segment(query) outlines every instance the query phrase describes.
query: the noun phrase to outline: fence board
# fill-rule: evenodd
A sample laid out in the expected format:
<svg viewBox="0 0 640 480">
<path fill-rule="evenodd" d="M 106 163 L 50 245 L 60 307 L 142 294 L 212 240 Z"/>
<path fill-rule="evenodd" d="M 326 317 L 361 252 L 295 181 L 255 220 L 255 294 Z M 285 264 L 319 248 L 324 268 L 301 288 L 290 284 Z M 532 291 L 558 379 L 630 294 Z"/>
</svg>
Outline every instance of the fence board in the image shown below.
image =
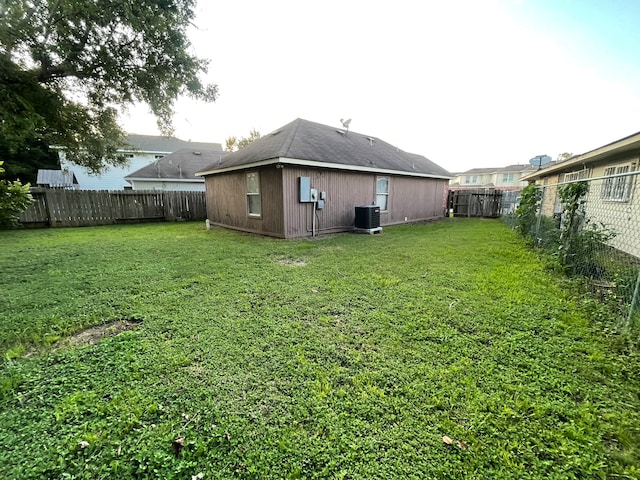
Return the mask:
<svg viewBox="0 0 640 480">
<path fill-rule="evenodd" d="M 75 226 L 91 226 L 118 223 L 132 223 L 153 220 L 161 221 L 190 220 L 203 220 L 206 216 L 205 192 L 111 191 L 48 189 L 37 188 L 30 190 L 35 202 L 20 215 L 20 223 L 25 226 L 35 227 L 42 226 L 60 227 Z"/>
<path fill-rule="evenodd" d="M 479 217 L 488 217 L 495 218 L 500 216 L 502 208 L 502 198 L 503 192 L 498 190 L 484 189 L 466 189 L 464 190 L 450 190 L 448 198 L 448 208 L 453 210 L 454 216 Z"/>
</svg>

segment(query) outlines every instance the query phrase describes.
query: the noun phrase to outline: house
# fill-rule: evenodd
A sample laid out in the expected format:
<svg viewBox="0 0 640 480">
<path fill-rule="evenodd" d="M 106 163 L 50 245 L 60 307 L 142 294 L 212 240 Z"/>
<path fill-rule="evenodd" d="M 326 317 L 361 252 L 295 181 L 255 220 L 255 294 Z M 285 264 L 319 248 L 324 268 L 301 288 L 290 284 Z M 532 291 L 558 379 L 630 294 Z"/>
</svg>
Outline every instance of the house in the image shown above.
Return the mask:
<svg viewBox="0 0 640 480">
<path fill-rule="evenodd" d="M 194 175 L 205 167 L 221 160 L 229 152 L 221 152 L 217 150 L 209 150 L 189 148 L 184 148 L 159 159 L 126 176 L 125 180 L 130 183 L 133 190 L 157 190 L 180 191 L 205 191 L 205 181 L 203 177 Z"/>
<path fill-rule="evenodd" d="M 63 150 L 59 151 L 60 163 L 63 170 L 68 170 L 74 173 L 78 181 L 79 188 L 85 190 L 119 190 L 132 188 L 130 183 L 126 181 L 125 177 L 157 160 L 182 148 L 190 148 L 196 150 L 205 150 L 222 152 L 222 147 L 220 143 L 191 142 L 172 137 L 129 134 L 126 141 L 131 145 L 120 150 L 128 159 L 128 164 L 120 167 L 111 166 L 106 171 L 99 175 L 92 174 L 85 168 L 74 164 L 66 159 Z"/>
<path fill-rule="evenodd" d="M 36 186 L 44 188 L 53 188 L 74 189 L 78 189 L 78 181 L 73 172 L 65 170 L 38 169 L 37 173 Z"/>
<path fill-rule="evenodd" d="M 502 208 L 503 212 L 508 212 L 512 211 L 520 190 L 526 186 L 528 182 L 522 181 L 522 177 L 534 171 L 535 167 L 528 164 L 517 164 L 503 167 L 481 168 L 475 168 L 460 173 L 456 173 L 449 185 L 449 190 L 474 189 L 485 189 L 498 190 L 503 192 L 502 199 Z"/>
<path fill-rule="evenodd" d="M 593 224 L 600 224 L 615 232 L 616 236 L 609 242 L 615 248 L 640 258 L 640 194 L 637 177 L 640 172 L 640 132 L 634 134 L 587 152 L 527 174 L 522 180 L 543 186 L 544 195 L 541 207 L 543 214 L 547 216 L 558 215 L 562 210 L 558 190 L 563 184 L 582 180 L 589 181 L 589 190 L 585 199 L 586 216 Z"/>
<path fill-rule="evenodd" d="M 213 224 L 249 232 L 284 238 L 307 237 L 314 235 L 354 230 L 355 207 L 376 205 L 380 206 L 380 226 L 438 218 L 443 216 L 446 190 L 451 174 L 423 156 L 405 152 L 377 138 L 301 119 L 297 119 L 198 172 L 205 178 L 208 220 Z"/>
<path fill-rule="evenodd" d="M 504 167 L 484 168 L 474 168 L 461 173 L 456 173 L 454 177 L 450 182 L 450 188 L 488 188 L 502 190 L 519 190 L 528 184 L 521 180 L 522 176 L 532 172 L 535 168 L 530 165 L 518 164 Z"/>
</svg>

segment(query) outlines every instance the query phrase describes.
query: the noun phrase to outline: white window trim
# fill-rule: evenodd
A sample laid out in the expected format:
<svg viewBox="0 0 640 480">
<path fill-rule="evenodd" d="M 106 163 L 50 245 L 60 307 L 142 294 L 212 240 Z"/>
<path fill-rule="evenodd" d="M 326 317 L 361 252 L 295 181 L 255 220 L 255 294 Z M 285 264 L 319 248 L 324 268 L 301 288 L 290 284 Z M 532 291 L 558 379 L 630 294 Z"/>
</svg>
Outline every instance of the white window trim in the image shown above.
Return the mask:
<svg viewBox="0 0 640 480">
<path fill-rule="evenodd" d="M 502 182 L 503 183 L 509 183 L 514 181 L 515 179 L 515 177 L 514 173 L 503 173 Z"/>
<path fill-rule="evenodd" d="M 376 204 L 377 202 L 377 198 L 381 195 L 385 195 L 386 197 L 386 208 L 381 208 L 380 212 L 385 212 L 389 210 L 389 196 L 390 184 L 391 184 L 389 176 L 377 176 L 376 179 L 375 187 L 376 193 Z M 385 179 L 387 182 L 387 192 L 378 192 L 378 181 L 382 179 Z"/>
<path fill-rule="evenodd" d="M 582 169 L 582 170 L 575 171 L 567 173 L 564 174 L 563 181 L 566 182 L 573 182 L 586 179 L 588 175 L 587 176 L 588 171 L 586 169 Z"/>
<path fill-rule="evenodd" d="M 631 187 L 633 177 L 627 174 L 634 172 L 634 165 L 630 163 L 631 164 L 617 165 L 605 168 L 604 177 L 609 177 L 604 179 L 600 196 L 603 201 L 625 203 L 630 200 Z"/>
<path fill-rule="evenodd" d="M 259 171 L 252 171 L 246 173 L 245 179 L 247 204 L 247 213 L 248 217 L 256 219 L 262 218 L 262 207 L 261 198 L 260 179 L 260 175 Z M 249 196 L 257 196 L 260 200 L 260 213 L 251 213 L 250 208 Z M 253 175 L 253 174 L 257 175 L 258 183 L 258 192 L 249 192 L 248 181 L 249 175 Z"/>
</svg>

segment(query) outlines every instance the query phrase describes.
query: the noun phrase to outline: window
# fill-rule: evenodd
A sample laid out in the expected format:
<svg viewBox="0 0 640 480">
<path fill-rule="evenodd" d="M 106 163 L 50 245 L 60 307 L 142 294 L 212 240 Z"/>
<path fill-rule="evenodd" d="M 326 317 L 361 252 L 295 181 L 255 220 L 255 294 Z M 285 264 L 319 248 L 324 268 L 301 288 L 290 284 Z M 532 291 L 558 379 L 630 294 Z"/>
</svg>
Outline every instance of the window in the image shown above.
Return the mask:
<svg viewBox="0 0 640 480">
<path fill-rule="evenodd" d="M 465 176 L 465 184 L 476 184 L 477 182 L 477 176 L 473 175 L 474 176 Z"/>
<path fill-rule="evenodd" d="M 381 211 L 385 211 L 388 210 L 389 183 L 389 177 L 378 177 L 376 183 L 376 203 L 380 208 Z"/>
<path fill-rule="evenodd" d="M 573 182 L 587 178 L 587 171 L 588 170 L 584 169 L 579 171 L 567 173 L 564 176 L 564 182 Z"/>
<path fill-rule="evenodd" d="M 502 178 L 502 182 L 505 183 L 513 182 L 514 178 L 514 174 L 512 173 L 505 173 Z"/>
<path fill-rule="evenodd" d="M 247 212 L 250 217 L 261 217 L 261 201 L 259 172 L 252 172 L 247 174 Z"/>
<path fill-rule="evenodd" d="M 606 178 L 602 187 L 601 198 L 613 201 L 621 201 L 625 202 L 629 200 L 629 195 L 631 184 L 631 176 L 620 176 L 613 177 L 614 175 L 622 175 L 630 172 L 630 165 L 625 165 L 623 166 L 606 168 L 604 174 L 607 177 L 612 176 L 613 178 Z"/>
</svg>

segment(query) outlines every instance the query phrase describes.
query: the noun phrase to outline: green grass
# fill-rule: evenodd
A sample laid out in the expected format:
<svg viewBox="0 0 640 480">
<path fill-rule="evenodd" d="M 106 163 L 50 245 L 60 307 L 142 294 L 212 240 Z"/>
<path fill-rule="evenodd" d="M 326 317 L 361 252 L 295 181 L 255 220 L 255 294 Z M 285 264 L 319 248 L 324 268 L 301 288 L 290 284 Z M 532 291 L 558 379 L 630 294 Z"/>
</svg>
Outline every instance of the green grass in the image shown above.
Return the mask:
<svg viewBox="0 0 640 480">
<path fill-rule="evenodd" d="M 384 235 L 341 235 L 309 241 L 282 241 L 185 223 L 0 232 L 0 350 L 4 356 L 0 380 L 0 464 L 3 478 L 189 478 L 202 472 L 205 478 L 495 478 L 640 478 L 640 359 L 636 350 L 623 349 L 617 335 L 602 333 L 563 284 L 502 222 L 482 220 L 444 220 L 436 223 L 385 228 Z M 140 327 L 90 346 L 70 347 L 56 341 L 86 327 L 120 319 L 144 320 Z M 455 440 L 452 446 L 441 441 L 445 435 Z"/>
</svg>

